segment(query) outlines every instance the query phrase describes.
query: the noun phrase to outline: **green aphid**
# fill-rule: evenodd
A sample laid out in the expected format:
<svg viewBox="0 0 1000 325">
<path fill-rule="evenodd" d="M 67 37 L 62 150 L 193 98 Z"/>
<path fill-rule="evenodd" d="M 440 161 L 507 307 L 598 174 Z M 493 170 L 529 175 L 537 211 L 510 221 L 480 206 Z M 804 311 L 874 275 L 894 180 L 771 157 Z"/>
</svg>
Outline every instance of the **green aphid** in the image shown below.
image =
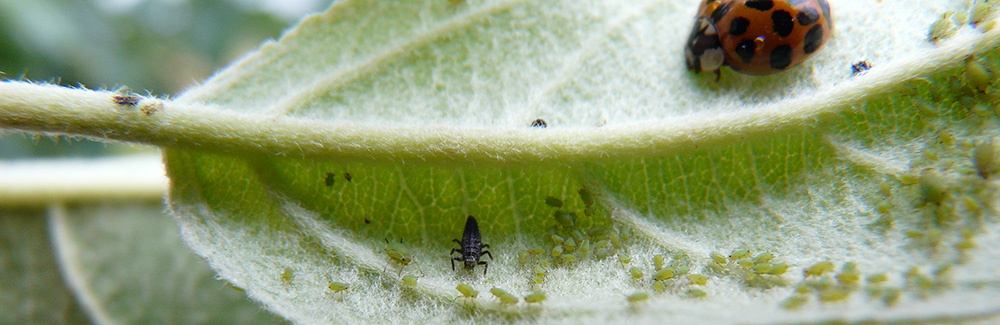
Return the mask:
<svg viewBox="0 0 1000 325">
<path fill-rule="evenodd" d="M 803 295 L 793 295 L 781 303 L 781 308 L 788 310 L 795 310 L 799 309 L 803 306 L 808 302 L 808 297 Z"/>
<path fill-rule="evenodd" d="M 533 248 L 528 251 L 530 255 L 541 255 L 545 253 L 544 249 L 538 248 Z"/>
<path fill-rule="evenodd" d="M 631 257 L 627 255 L 622 254 L 618 254 L 618 258 L 621 264 L 626 265 L 630 264 L 631 260 Z"/>
<path fill-rule="evenodd" d="M 867 282 L 871 284 L 880 284 L 885 282 L 889 279 L 886 273 L 880 273 L 867 277 Z"/>
<path fill-rule="evenodd" d="M 621 244 L 621 239 L 619 236 L 618 232 L 612 230 L 609 234 L 609 239 L 614 247 L 616 248 L 614 249 L 621 249 L 622 245 Z"/>
<path fill-rule="evenodd" d="M 664 256 L 660 255 L 655 255 L 653 260 L 654 262 L 654 270 L 659 270 L 663 268 L 665 264 L 665 260 Z"/>
<path fill-rule="evenodd" d="M 525 266 L 529 260 L 529 255 L 527 251 L 523 250 L 522 250 L 518 252 L 518 261 L 520 266 Z"/>
<path fill-rule="evenodd" d="M 964 239 L 955 244 L 955 248 L 961 251 L 965 251 L 976 247 L 976 245 L 974 241 L 970 239 Z"/>
<path fill-rule="evenodd" d="M 497 287 L 493 287 L 490 291 L 490 293 L 497 297 L 502 303 L 507 304 L 516 304 L 520 299 L 512 295 L 504 290 Z"/>
<path fill-rule="evenodd" d="M 888 214 L 892 209 L 892 205 L 889 201 L 885 200 L 879 200 L 876 207 L 876 211 L 880 214 Z"/>
<path fill-rule="evenodd" d="M 796 286 L 795 290 L 796 294 L 803 295 L 808 294 L 810 291 L 810 286 L 807 284 L 801 284 L 797 286 Z"/>
<path fill-rule="evenodd" d="M 525 302 L 530 303 L 539 303 L 545 301 L 547 298 L 544 292 L 534 292 L 524 297 Z"/>
<path fill-rule="evenodd" d="M 571 233 L 571 235 L 575 240 L 578 243 L 582 243 L 585 239 L 582 232 L 578 229 L 573 229 Z"/>
<path fill-rule="evenodd" d="M 562 262 L 565 263 L 572 263 L 577 261 L 576 256 L 573 254 L 563 254 L 561 257 Z"/>
<path fill-rule="evenodd" d="M 286 267 L 280 275 L 281 279 L 287 284 L 292 282 L 293 277 L 293 272 L 291 268 Z"/>
<path fill-rule="evenodd" d="M 781 275 L 785 273 L 789 268 L 789 265 L 786 263 L 779 263 L 773 265 L 770 271 L 767 272 L 767 274 L 776 275 Z"/>
<path fill-rule="evenodd" d="M 897 304 L 899 300 L 901 295 L 901 290 L 894 288 L 889 288 L 885 291 L 885 295 L 883 297 L 883 303 L 888 306 L 893 306 Z"/>
<path fill-rule="evenodd" d="M 971 25 L 977 26 L 985 20 L 991 16 L 995 15 L 996 9 L 993 4 L 990 3 L 989 0 L 980 0 L 972 7 L 970 21 Z"/>
<path fill-rule="evenodd" d="M 821 276 L 826 273 L 833 270 L 835 266 L 833 262 L 829 261 L 822 261 L 824 262 L 819 262 L 808 267 L 804 271 L 804 276 L 808 277 L 811 276 Z"/>
<path fill-rule="evenodd" d="M 763 263 L 759 264 L 755 264 L 753 268 L 755 273 L 760 274 L 769 274 L 769 272 L 773 269 L 773 265 L 769 263 Z"/>
<path fill-rule="evenodd" d="M 905 274 L 904 272 L 904 276 L 907 280 L 911 280 L 911 279 L 922 275 L 920 270 L 919 267 L 914 266 L 910 268 L 909 268 Z"/>
<path fill-rule="evenodd" d="M 642 279 L 643 277 L 643 273 L 641 269 L 637 267 L 631 267 L 629 270 L 630 274 L 633 279 Z"/>
<path fill-rule="evenodd" d="M 745 259 L 743 260 L 739 260 L 737 263 L 739 266 L 750 269 L 750 268 L 754 268 L 755 264 L 750 260 L 749 259 Z"/>
<path fill-rule="evenodd" d="M 596 211 L 595 207 L 591 206 L 588 206 L 583 209 L 584 215 L 585 215 L 589 217 L 594 215 L 596 212 Z"/>
<path fill-rule="evenodd" d="M 674 269 L 670 267 L 666 267 L 662 269 L 661 269 L 655 273 L 654 272 L 653 279 L 656 281 L 662 281 L 667 280 L 673 278 L 676 273 Z"/>
<path fill-rule="evenodd" d="M 349 288 L 349 284 L 334 281 L 329 284 L 328 287 L 332 292 L 337 293 L 347 290 Z"/>
<path fill-rule="evenodd" d="M 583 241 L 576 250 L 581 254 L 588 254 L 590 251 L 590 242 L 588 241 Z"/>
<path fill-rule="evenodd" d="M 954 34 L 956 29 L 952 18 L 955 14 L 951 11 L 948 11 L 943 14 L 934 22 L 932 24 L 928 33 L 928 37 L 931 42 L 936 42 L 942 39 L 948 38 Z"/>
<path fill-rule="evenodd" d="M 566 228 L 570 228 L 574 227 L 575 223 L 575 217 L 571 214 L 565 212 L 561 210 L 557 210 L 554 214 L 555 218 L 559 224 Z"/>
<path fill-rule="evenodd" d="M 606 237 L 607 233 L 606 229 L 602 227 L 598 226 L 595 226 L 588 230 L 588 235 L 592 238 L 596 239 L 600 239 Z"/>
<path fill-rule="evenodd" d="M 557 246 L 555 246 L 551 251 L 551 255 L 554 257 L 560 257 L 563 253 L 563 246 L 559 245 Z"/>
<path fill-rule="evenodd" d="M 546 276 L 547 275 L 547 271 L 543 268 L 539 266 L 535 266 L 533 272 L 534 270 L 535 275 L 542 277 Z"/>
<path fill-rule="evenodd" d="M 990 86 L 994 79 L 989 70 L 973 57 L 971 56 L 965 59 L 966 67 L 965 76 L 968 83 L 971 86 L 981 93 L 985 93 Z"/>
<path fill-rule="evenodd" d="M 653 287 L 654 291 L 658 292 L 662 292 L 666 290 L 666 286 L 664 282 L 662 281 L 656 281 L 653 283 Z"/>
<path fill-rule="evenodd" d="M 952 265 L 943 265 L 934 271 L 934 275 L 937 280 L 940 281 L 946 281 L 949 277 L 951 273 L 952 267 Z"/>
<path fill-rule="evenodd" d="M 531 277 L 531 282 L 538 285 L 542 284 L 544 282 L 544 278 L 540 276 L 536 275 L 535 275 Z"/>
<path fill-rule="evenodd" d="M 578 192 L 579 195 L 581 199 L 585 206 L 593 206 L 595 202 L 593 196 L 588 190 L 581 188 Z"/>
<path fill-rule="evenodd" d="M 734 261 L 737 260 L 742 259 L 750 255 L 750 251 L 747 249 L 736 249 L 730 254 L 729 259 L 730 261 Z"/>
<path fill-rule="evenodd" d="M 391 243 L 386 239 L 386 246 L 384 249 L 385 252 L 390 259 L 396 263 L 401 265 L 399 273 L 401 274 L 402 270 L 413 261 L 412 257 L 408 248 L 400 242 L 396 243 Z"/>
<path fill-rule="evenodd" d="M 973 162 L 977 171 L 978 175 L 984 179 L 989 179 L 990 176 L 997 174 L 1000 170 L 1000 148 L 998 148 L 994 140 L 991 138 L 984 141 L 979 141 L 975 146 L 973 150 Z"/>
<path fill-rule="evenodd" d="M 967 195 L 963 195 L 962 200 L 963 203 L 969 211 L 978 212 L 981 208 L 981 206 L 978 201 Z"/>
<path fill-rule="evenodd" d="M 470 298 L 474 298 L 478 297 L 479 292 L 469 285 L 464 283 L 461 283 L 457 285 L 456 289 L 465 297 Z"/>
<path fill-rule="evenodd" d="M 628 227 L 623 227 L 619 232 L 620 237 L 622 241 L 623 242 L 627 241 L 632 238 L 633 234 L 632 229 Z"/>
<path fill-rule="evenodd" d="M 540 266 L 544 268 L 548 268 L 552 265 L 548 262 L 550 261 L 541 261 L 537 264 Z"/>
<path fill-rule="evenodd" d="M 416 276 L 408 274 L 408 275 L 403 276 L 402 280 L 405 286 L 414 287 L 418 284 L 417 283 L 418 280 Z"/>
<path fill-rule="evenodd" d="M 575 238 L 569 238 L 563 243 L 564 251 L 568 252 L 572 252 L 575 251 L 576 247 L 576 240 L 573 239 Z"/>
<path fill-rule="evenodd" d="M 552 196 L 547 196 L 545 199 L 545 204 L 552 207 L 559 208 L 563 207 L 563 202 L 559 199 Z"/>
<path fill-rule="evenodd" d="M 550 236 L 554 244 L 559 245 L 563 244 L 565 241 L 565 239 L 558 235 L 554 234 Z"/>
<path fill-rule="evenodd" d="M 703 298 L 707 296 L 706 292 L 700 289 L 694 288 L 687 290 L 686 295 L 691 298 Z"/>
<path fill-rule="evenodd" d="M 637 292 L 630 295 L 626 298 L 629 303 L 636 303 L 645 301 L 649 299 L 649 294 L 645 292 Z"/>
<path fill-rule="evenodd" d="M 754 264 L 768 263 L 772 260 L 774 256 L 772 253 L 768 252 L 764 252 L 764 253 L 759 254 L 755 257 L 753 259 Z"/>
<path fill-rule="evenodd" d="M 852 285 L 857 284 L 860 280 L 860 274 L 855 271 L 846 271 L 836 275 L 837 281 L 844 285 Z"/>
<path fill-rule="evenodd" d="M 604 250 L 609 248 L 611 243 L 610 242 L 609 240 L 604 240 L 597 242 L 595 245 L 595 249 L 600 250 Z"/>
<path fill-rule="evenodd" d="M 726 259 L 723 255 L 713 252 L 709 254 L 711 258 L 715 263 L 722 265 L 728 264 Z"/>
<path fill-rule="evenodd" d="M 681 275 L 687 274 L 689 271 L 689 267 L 686 265 L 679 265 L 675 266 L 670 266 L 675 269 L 676 273 L 676 274 Z"/>
<path fill-rule="evenodd" d="M 919 184 L 919 190 L 922 203 L 939 205 L 949 196 L 949 186 L 947 181 L 939 175 L 937 171 L 932 168 L 925 168 L 921 174 Z"/>
<path fill-rule="evenodd" d="M 686 276 L 689 282 L 693 285 L 704 285 L 706 284 L 708 279 L 706 276 L 698 274 L 691 274 Z"/>
</svg>

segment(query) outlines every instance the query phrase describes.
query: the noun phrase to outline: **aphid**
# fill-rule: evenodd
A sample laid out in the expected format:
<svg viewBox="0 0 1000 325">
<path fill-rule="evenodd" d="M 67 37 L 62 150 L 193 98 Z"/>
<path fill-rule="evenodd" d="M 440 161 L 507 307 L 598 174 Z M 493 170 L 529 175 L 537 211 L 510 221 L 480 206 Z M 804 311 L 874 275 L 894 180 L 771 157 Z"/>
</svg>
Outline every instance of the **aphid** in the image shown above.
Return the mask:
<svg viewBox="0 0 1000 325">
<path fill-rule="evenodd" d="M 840 288 L 830 288 L 825 290 L 824 290 L 819 293 L 819 300 L 823 302 L 829 302 L 842 301 L 847 299 L 850 295 L 850 291 Z"/>
<path fill-rule="evenodd" d="M 557 210 L 554 214 L 555 219 L 562 225 L 567 228 L 572 228 L 575 223 L 574 216 L 569 213 L 564 212 L 561 210 Z"/>
<path fill-rule="evenodd" d="M 161 101 L 155 100 L 150 103 L 142 105 L 139 110 L 146 116 L 149 116 L 163 109 L 164 105 Z"/>
<path fill-rule="evenodd" d="M 545 204 L 551 206 L 551 207 L 560 208 L 563 206 L 563 202 L 557 198 L 556 198 L 552 196 L 547 196 L 545 199 Z"/>
<path fill-rule="evenodd" d="M 752 259 L 755 264 L 768 263 L 772 260 L 774 256 L 771 252 L 766 252 L 759 254 Z"/>
<path fill-rule="evenodd" d="M 774 73 L 797 65 L 816 53 L 832 36 L 834 27 L 828 0 L 776 0 L 772 1 L 746 0 L 701 1 L 694 25 L 686 44 L 685 53 L 687 66 L 690 70 L 715 72 L 718 77 L 721 66 L 726 65 L 741 73 L 757 75 Z"/>
<path fill-rule="evenodd" d="M 723 265 L 727 264 L 727 261 L 725 257 L 720 254 L 713 252 L 714 253 L 710 253 L 710 256 L 713 261 L 718 264 Z"/>
<path fill-rule="evenodd" d="M 327 187 L 330 187 L 334 185 L 335 183 L 336 175 L 333 173 L 328 173 L 330 172 L 326 173 L 326 177 L 324 182 Z"/>
<path fill-rule="evenodd" d="M 540 118 L 539 118 L 535 120 L 530 124 L 530 127 L 542 128 L 546 128 L 548 126 L 547 125 L 546 121 Z"/>
<path fill-rule="evenodd" d="M 675 271 L 673 268 L 667 267 L 656 272 L 653 276 L 654 281 L 662 281 L 670 279 L 675 275 Z"/>
<path fill-rule="evenodd" d="M 618 253 L 618 258 L 621 264 L 626 265 L 628 265 L 631 261 L 631 257 L 627 255 L 619 254 Z"/>
<path fill-rule="evenodd" d="M 553 234 L 549 236 L 556 245 L 560 245 L 564 243 L 565 241 L 565 239 L 559 235 Z"/>
<path fill-rule="evenodd" d="M 894 288 L 888 288 L 883 298 L 883 302 L 888 306 L 893 306 L 897 304 L 901 295 L 901 290 Z"/>
<path fill-rule="evenodd" d="M 663 255 L 655 255 L 653 260 L 654 262 L 654 268 L 655 270 L 659 270 L 663 268 L 665 263 L 665 259 Z"/>
<path fill-rule="evenodd" d="M 401 265 L 399 273 L 401 273 L 406 266 L 410 264 L 413 260 L 409 250 L 406 246 L 402 244 L 402 239 L 397 243 L 393 243 L 388 241 L 388 239 L 385 239 L 387 245 L 384 249 L 385 252 L 390 259 L 397 263 Z"/>
<path fill-rule="evenodd" d="M 649 298 L 649 294 L 645 292 L 636 292 L 626 298 L 629 303 L 636 303 L 648 300 Z"/>
<path fill-rule="evenodd" d="M 769 263 L 760 263 L 762 264 L 758 264 L 754 265 L 754 272 L 758 274 L 765 274 L 769 273 L 772 269 L 773 265 Z"/>
<path fill-rule="evenodd" d="M 656 281 L 653 283 L 653 287 L 654 291 L 659 292 L 666 290 L 666 286 L 664 282 L 662 281 Z"/>
<path fill-rule="evenodd" d="M 541 285 L 544 282 L 544 278 L 540 276 L 534 275 L 536 276 L 532 276 L 531 281 L 532 283 Z"/>
<path fill-rule="evenodd" d="M 851 69 L 851 75 L 854 76 L 861 74 L 867 71 L 871 68 L 871 65 L 869 61 L 865 60 L 862 60 L 852 64 Z"/>
<path fill-rule="evenodd" d="M 502 289 L 495 287 L 493 287 L 490 291 L 493 295 L 497 297 L 502 303 L 507 304 L 516 304 L 520 299 L 514 296 Z"/>
<path fill-rule="evenodd" d="M 571 237 L 566 240 L 563 244 L 564 250 L 569 253 L 571 253 L 575 250 L 576 246 L 576 241 Z"/>
<path fill-rule="evenodd" d="M 976 26 L 989 17 L 994 14 L 995 10 L 988 0 L 980 0 L 982 1 L 977 1 L 976 5 L 972 7 L 971 14 L 970 23 Z"/>
<path fill-rule="evenodd" d="M 349 288 L 349 284 L 344 283 L 334 281 L 336 282 L 331 282 L 328 286 L 328 287 L 332 292 L 337 293 L 347 290 Z"/>
<path fill-rule="evenodd" d="M 779 263 L 772 266 L 771 270 L 767 272 L 767 274 L 776 275 L 781 275 L 785 273 L 788 270 L 789 266 L 787 263 Z"/>
<path fill-rule="evenodd" d="M 729 255 L 729 260 L 732 261 L 738 260 L 746 257 L 750 255 L 750 251 L 747 249 L 736 249 Z"/>
<path fill-rule="evenodd" d="M 811 266 L 807 267 L 804 271 L 804 276 L 808 277 L 811 276 L 821 276 L 827 272 L 833 270 L 835 266 L 834 266 L 833 262 L 829 261 L 822 261 L 824 262 L 819 262 Z"/>
<path fill-rule="evenodd" d="M 544 250 L 540 248 L 533 248 L 528 251 L 530 255 L 539 255 L 544 254 Z"/>
<path fill-rule="evenodd" d="M 973 152 L 973 161 L 979 176 L 986 179 L 1000 171 L 1000 153 L 994 141 L 991 137 L 990 139 L 983 141 L 979 141 L 975 146 Z"/>
<path fill-rule="evenodd" d="M 692 274 L 687 276 L 687 279 L 694 285 L 705 285 L 707 282 L 707 277 L 703 275 L 697 274 Z"/>
<path fill-rule="evenodd" d="M 122 106 L 126 106 L 133 107 L 137 105 L 142 98 L 131 92 L 128 87 L 123 87 L 118 89 L 112 99 L 115 104 Z"/>
<path fill-rule="evenodd" d="M 478 297 L 478 291 L 473 288 L 469 285 L 464 283 L 461 283 L 457 285 L 456 289 L 465 297 L 470 298 L 474 298 Z"/>
<path fill-rule="evenodd" d="M 410 274 L 403 276 L 402 280 L 405 286 L 413 287 L 416 286 L 418 278 L 413 275 Z"/>
<path fill-rule="evenodd" d="M 565 263 L 571 263 L 576 261 L 577 260 L 575 255 L 573 254 L 563 254 L 561 257 L 562 262 Z"/>
<path fill-rule="evenodd" d="M 293 278 L 293 272 L 291 268 L 286 267 L 280 275 L 282 280 L 286 283 L 291 283 L 291 282 Z"/>
<path fill-rule="evenodd" d="M 543 268 L 540 266 L 535 266 L 533 270 L 536 275 L 542 277 L 546 276 L 547 275 L 547 271 Z"/>
<path fill-rule="evenodd" d="M 344 174 L 344 178 L 349 182 L 351 182 L 353 177 L 352 177 L 350 173 L 346 172 Z"/>
<path fill-rule="evenodd" d="M 686 293 L 687 296 L 693 298 L 703 298 L 707 296 L 706 292 L 700 289 L 692 288 L 693 289 L 689 289 Z"/>
<path fill-rule="evenodd" d="M 541 292 L 535 292 L 528 295 L 524 298 L 525 302 L 530 303 L 537 303 L 545 301 L 547 298 L 545 294 Z"/>
<path fill-rule="evenodd" d="M 492 261 L 492 254 L 486 250 L 490 246 L 482 243 L 478 224 L 474 217 L 470 215 L 467 219 L 461 242 L 456 238 L 453 241 L 459 244 L 460 248 L 453 248 L 450 255 L 459 252 L 462 256 L 452 258 L 452 268 L 454 272 L 454 261 L 464 262 L 466 269 L 470 270 L 474 269 L 476 265 L 484 265 L 484 276 L 487 272 L 488 262 L 479 260 L 484 255 L 488 255 Z"/>
<path fill-rule="evenodd" d="M 578 229 L 573 229 L 570 234 L 578 243 L 582 243 L 585 239 L 582 232 Z M 571 213 L 571 215 L 575 221 L 575 214 Z"/>
<path fill-rule="evenodd" d="M 597 226 L 595 226 L 588 230 L 588 235 L 592 238 L 597 239 L 601 239 L 605 237 L 606 236 L 606 232 L 605 228 Z"/>
<path fill-rule="evenodd" d="M 939 205 L 947 198 L 949 194 L 947 181 L 942 177 L 932 168 L 927 168 L 922 171 L 919 182 L 919 187 L 921 199 L 925 203 Z"/>
<path fill-rule="evenodd" d="M 800 308 L 808 302 L 808 297 L 801 295 L 795 295 L 790 297 L 781 303 L 781 307 L 787 310 L 795 310 Z"/>
<path fill-rule="evenodd" d="M 965 59 L 966 67 L 965 76 L 970 86 L 971 86 L 981 93 L 985 93 L 986 91 L 994 80 L 994 78 L 990 75 L 990 71 L 981 63 L 972 56 L 970 56 Z"/>
<path fill-rule="evenodd" d="M 880 274 L 873 275 L 868 277 L 867 279 L 868 283 L 873 284 L 880 284 L 888 280 L 888 278 L 887 274 L 883 273 L 878 273 Z"/>
<path fill-rule="evenodd" d="M 584 241 L 578 246 L 577 250 L 581 255 L 588 254 L 590 251 L 590 242 L 588 241 Z"/>
<path fill-rule="evenodd" d="M 740 260 L 736 263 L 740 266 L 746 268 L 752 268 L 754 267 L 754 263 L 751 260 L 747 259 L 742 259 L 744 260 Z"/>
<path fill-rule="evenodd" d="M 952 17 L 955 15 L 952 11 L 947 11 L 940 16 L 930 27 L 928 38 L 930 41 L 935 43 L 940 40 L 950 37 L 954 34 L 956 29 L 953 23 Z"/>
<path fill-rule="evenodd" d="M 844 272 L 837 274 L 836 277 L 839 282 L 844 285 L 850 285 L 857 284 L 860 280 L 860 274 L 855 271 L 844 271 Z"/>
<path fill-rule="evenodd" d="M 562 255 L 564 250 L 562 245 L 556 245 L 551 251 L 551 255 L 554 257 L 559 257 Z"/>
<path fill-rule="evenodd" d="M 637 267 L 631 267 L 629 271 L 632 278 L 637 280 L 642 278 L 643 277 L 643 273 L 641 269 Z"/>
</svg>

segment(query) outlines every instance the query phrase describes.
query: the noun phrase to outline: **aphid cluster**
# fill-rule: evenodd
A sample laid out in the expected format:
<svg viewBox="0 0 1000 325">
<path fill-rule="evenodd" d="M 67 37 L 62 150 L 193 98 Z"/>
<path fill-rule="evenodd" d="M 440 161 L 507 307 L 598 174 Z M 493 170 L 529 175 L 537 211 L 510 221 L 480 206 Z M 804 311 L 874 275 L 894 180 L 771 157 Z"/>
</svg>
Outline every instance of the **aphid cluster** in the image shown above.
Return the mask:
<svg viewBox="0 0 1000 325">
<path fill-rule="evenodd" d="M 669 262 L 666 255 L 660 254 L 654 255 L 652 261 L 652 268 L 650 277 L 653 291 L 658 293 L 667 292 L 683 292 L 685 296 L 692 298 L 701 298 L 707 295 L 704 291 L 694 287 L 706 285 L 708 278 L 700 274 L 690 274 L 691 259 L 685 254 L 680 252 L 673 255 Z M 643 269 L 638 266 L 633 266 L 629 268 L 628 274 L 635 281 L 643 285 L 645 280 Z"/>
<path fill-rule="evenodd" d="M 522 299 L 498 287 L 492 287 L 489 291 L 499 302 L 500 304 L 509 306 L 511 305 L 515 305 Z M 470 285 L 465 283 L 461 283 L 456 286 L 456 290 L 461 294 L 455 298 L 476 299 L 480 292 Z M 542 292 L 532 292 L 524 297 L 524 301 L 529 304 L 540 303 L 546 300 L 546 295 Z"/>
<path fill-rule="evenodd" d="M 762 252 L 755 255 L 748 249 L 743 248 L 733 249 L 731 254 L 727 257 L 715 252 L 710 254 L 711 260 L 706 268 L 709 272 L 720 275 L 734 276 L 743 280 L 746 285 L 753 287 L 768 288 L 787 285 L 787 281 L 782 276 L 790 268 L 789 264 L 776 261 L 774 253 L 768 252 Z"/>
<path fill-rule="evenodd" d="M 457 239 L 452 240 L 460 246 L 452 249 L 451 254 L 460 253 L 461 256 L 452 258 L 451 262 L 453 271 L 455 268 L 455 261 L 462 262 L 467 270 L 472 270 L 478 265 L 483 265 L 483 275 L 486 275 L 488 267 L 488 262 L 479 260 L 484 256 L 489 256 L 492 261 L 492 254 L 486 250 L 490 246 L 487 244 L 483 244 L 478 224 L 476 220 L 473 216 L 468 216 L 466 222 L 461 241 Z"/>
</svg>

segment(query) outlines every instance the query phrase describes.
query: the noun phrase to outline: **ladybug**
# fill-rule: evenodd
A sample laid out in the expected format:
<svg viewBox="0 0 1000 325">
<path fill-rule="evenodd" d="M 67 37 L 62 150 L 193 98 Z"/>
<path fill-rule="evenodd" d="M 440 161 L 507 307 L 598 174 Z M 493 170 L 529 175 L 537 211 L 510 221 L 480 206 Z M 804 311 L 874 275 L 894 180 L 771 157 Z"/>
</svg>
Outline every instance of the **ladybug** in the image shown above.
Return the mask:
<svg viewBox="0 0 1000 325">
<path fill-rule="evenodd" d="M 719 76 L 721 65 L 728 65 L 734 70 L 745 74 L 760 75 L 778 72 L 799 64 L 822 48 L 832 35 L 834 27 L 828 0 L 702 0 L 693 27 L 685 48 L 685 55 L 688 68 L 695 71 L 710 71 Z"/>
</svg>

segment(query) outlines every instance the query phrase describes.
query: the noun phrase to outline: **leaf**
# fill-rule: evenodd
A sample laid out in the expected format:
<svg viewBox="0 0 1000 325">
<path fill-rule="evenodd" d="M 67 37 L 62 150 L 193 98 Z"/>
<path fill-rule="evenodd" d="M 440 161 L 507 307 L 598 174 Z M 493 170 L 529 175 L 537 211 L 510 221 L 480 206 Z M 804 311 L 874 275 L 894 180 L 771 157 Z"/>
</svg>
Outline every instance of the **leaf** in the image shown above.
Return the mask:
<svg viewBox="0 0 1000 325">
<path fill-rule="evenodd" d="M 670 320 L 685 323 L 873 321 L 924 321 L 997 316 L 997 275 L 992 264 L 998 247 L 995 181 L 978 177 L 971 153 L 996 135 L 996 85 L 977 90 L 966 76 L 967 56 L 996 72 L 1000 32 L 966 27 L 935 45 L 926 41 L 929 27 L 947 6 L 933 1 L 844 1 L 833 4 L 838 34 L 815 59 L 783 73 L 755 78 L 725 71 L 721 82 L 684 70 L 682 45 L 695 6 L 681 2 L 340 1 L 325 13 L 304 19 L 296 28 L 165 106 L 166 110 L 147 120 L 109 123 L 114 138 L 170 146 L 165 155 L 171 182 L 170 206 L 188 243 L 224 278 L 279 314 L 297 322 L 406 322 L 528 319 L 546 321 Z M 573 230 L 561 228 L 545 198 L 551 196 L 564 202 L 564 211 L 577 213 L 574 229 L 589 232 L 576 238 L 597 247 L 588 230 L 596 226 L 629 239 L 609 257 L 581 253 L 573 263 L 540 255 L 520 266 L 518 253 L 529 248 L 555 249 L 549 228 L 568 239 Z M 448 257 L 468 215 L 475 215 L 493 255 L 487 275 L 450 268 Z M 728 253 L 736 249 L 771 253 L 792 268 L 782 276 L 758 275 L 764 262 L 734 261 L 713 268 L 710 252 Z M 653 255 L 667 255 L 667 265 L 709 275 L 708 284 L 698 289 L 686 275 L 668 279 L 664 290 L 639 303 L 637 292 L 653 292 Z M 519 297 L 540 289 L 550 298 L 539 306 L 502 306 L 486 292 L 496 286 Z M 386 239 L 401 240 L 416 262 L 401 270 L 382 250 Z M 803 271 L 829 258 L 836 273 L 803 280 Z M 104 128 L 47 124 L 60 131 L 96 136 Z M 534 265 L 552 263 L 541 286 L 529 285 Z M 477 299 L 456 299 L 458 283 L 467 283 L 482 293 Z M 850 65 L 865 58 L 876 66 L 862 76 L 850 77 Z M 637 281 L 613 254 L 628 256 L 644 276 Z M 885 271 L 889 282 L 878 286 L 859 280 Z M 415 288 L 406 287 L 398 274 L 421 275 Z M 593 195 L 597 204 L 590 208 L 578 194 L 582 188 Z M 546 119 L 549 129 L 527 128 L 536 117 Z M 350 284 L 344 292 L 330 292 L 331 281 Z M 970 4 L 956 1 L 946 8 L 965 12 Z M 872 26 L 888 17 L 900 22 L 884 28 Z"/>
</svg>

